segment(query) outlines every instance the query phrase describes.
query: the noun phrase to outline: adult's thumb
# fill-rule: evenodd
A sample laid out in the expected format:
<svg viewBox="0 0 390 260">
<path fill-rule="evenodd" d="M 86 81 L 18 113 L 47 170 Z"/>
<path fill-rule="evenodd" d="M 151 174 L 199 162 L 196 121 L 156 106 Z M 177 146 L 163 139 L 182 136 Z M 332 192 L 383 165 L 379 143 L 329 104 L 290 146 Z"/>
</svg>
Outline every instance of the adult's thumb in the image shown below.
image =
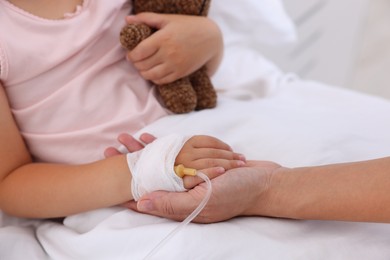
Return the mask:
<svg viewBox="0 0 390 260">
<path fill-rule="evenodd" d="M 152 200 L 147 199 L 143 199 L 145 200 L 141 200 L 137 203 L 137 207 L 138 211 L 146 213 L 150 213 L 154 211 L 155 211 L 155 207 Z"/>
<path fill-rule="evenodd" d="M 176 220 L 182 220 L 186 218 L 196 207 L 200 203 L 196 199 L 188 194 L 188 192 L 175 192 L 158 191 L 150 193 L 144 196 L 138 201 L 137 206 L 138 211 L 149 214 L 163 217 Z"/>
</svg>

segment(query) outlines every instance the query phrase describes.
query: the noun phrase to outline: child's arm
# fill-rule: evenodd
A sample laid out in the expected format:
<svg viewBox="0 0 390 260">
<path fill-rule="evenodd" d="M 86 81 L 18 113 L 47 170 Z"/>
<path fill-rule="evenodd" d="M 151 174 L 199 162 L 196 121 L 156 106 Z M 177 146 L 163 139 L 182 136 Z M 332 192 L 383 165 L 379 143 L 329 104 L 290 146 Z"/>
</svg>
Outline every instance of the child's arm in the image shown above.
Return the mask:
<svg viewBox="0 0 390 260">
<path fill-rule="evenodd" d="M 120 155 L 96 162 L 83 165 L 66 165 L 33 163 L 31 157 L 12 116 L 3 87 L 0 83 L 0 156 L 1 160 L 0 169 L 0 209 L 15 216 L 35 218 L 49 218 L 60 217 L 78 213 L 89 210 L 121 204 L 132 199 L 130 183 L 131 183 L 131 174 L 128 167 L 125 155 Z M 198 167 L 205 168 L 221 159 L 226 160 L 226 165 L 234 157 L 233 152 L 225 150 L 222 155 L 220 146 L 214 147 L 220 143 L 206 143 L 196 142 L 194 146 L 207 152 L 204 157 L 209 156 L 211 160 L 206 160 Z M 191 142 L 186 147 L 191 146 Z M 196 161 L 196 157 L 191 160 Z"/>
<path fill-rule="evenodd" d="M 114 205 L 132 199 L 130 187 L 131 176 L 128 169 L 125 156 L 118 156 L 91 164 L 79 166 L 70 166 L 32 163 L 32 159 L 13 119 L 3 87 L 0 82 L 0 156 L 1 160 L 0 169 L 0 209 L 10 214 L 25 217 L 43 218 L 64 216 L 92 209 Z"/>
<path fill-rule="evenodd" d="M 188 75 L 206 64 L 211 75 L 215 72 L 222 58 L 223 48 L 223 42 L 222 35 L 217 25 L 211 20 L 206 17 L 147 13 L 142 13 L 135 16 L 130 16 L 126 19 L 130 22 L 137 22 L 144 23 L 159 30 L 151 36 L 142 42 L 132 51 L 128 53 L 128 58 L 140 72 L 144 78 L 152 81 L 157 84 L 165 84 Z"/>
</svg>

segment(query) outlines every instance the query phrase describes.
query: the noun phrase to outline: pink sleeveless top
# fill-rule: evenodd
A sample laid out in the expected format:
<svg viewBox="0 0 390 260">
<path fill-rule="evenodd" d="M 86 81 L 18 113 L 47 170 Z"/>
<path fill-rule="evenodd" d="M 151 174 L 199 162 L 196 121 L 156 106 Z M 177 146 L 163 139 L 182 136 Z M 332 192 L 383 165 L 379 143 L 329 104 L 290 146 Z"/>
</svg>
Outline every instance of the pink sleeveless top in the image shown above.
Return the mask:
<svg viewBox="0 0 390 260">
<path fill-rule="evenodd" d="M 75 13 L 67 14 L 60 20 L 50 20 L 38 17 L 24 11 L 4 0 L 0 0 L 0 79 L 6 91 L 14 117 L 33 157 L 38 161 L 76 164 L 90 162 L 103 158 L 103 150 L 109 146 L 117 146 L 116 138 L 119 133 L 126 132 L 132 134 L 146 125 L 167 114 L 156 98 L 154 90 L 146 81 L 142 79 L 133 66 L 125 58 L 125 52 L 119 45 L 119 31 L 125 23 L 124 19 L 131 9 L 127 0 L 84 0 L 83 5 L 78 7 Z"/>
</svg>

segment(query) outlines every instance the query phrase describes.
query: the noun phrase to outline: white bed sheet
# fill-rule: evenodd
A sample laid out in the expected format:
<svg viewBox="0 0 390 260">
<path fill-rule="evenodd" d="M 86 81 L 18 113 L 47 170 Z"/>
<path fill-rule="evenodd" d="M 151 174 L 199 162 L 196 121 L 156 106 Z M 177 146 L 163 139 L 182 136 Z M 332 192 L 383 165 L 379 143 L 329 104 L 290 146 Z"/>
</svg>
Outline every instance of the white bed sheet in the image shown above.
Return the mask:
<svg viewBox="0 0 390 260">
<path fill-rule="evenodd" d="M 161 136 L 173 131 L 184 134 L 209 134 L 220 138 L 251 159 L 272 160 L 291 167 L 370 159 L 390 155 L 390 102 L 384 100 L 313 82 L 300 80 L 290 75 L 285 75 L 275 66 L 260 55 L 255 48 L 241 48 L 251 43 L 256 47 L 263 36 L 269 42 L 274 43 L 291 39 L 295 32 L 279 5 L 267 5 L 260 1 L 249 1 L 253 9 L 278 7 L 270 18 L 279 17 L 278 21 L 259 19 L 265 22 L 255 28 L 267 30 L 243 35 L 241 27 L 235 32 L 222 23 L 232 21 L 229 13 L 236 14 L 236 8 L 231 7 L 236 3 L 242 6 L 241 2 L 233 1 L 228 5 L 220 0 L 222 7 L 229 6 L 233 9 L 213 9 L 211 15 L 225 31 L 226 51 L 224 61 L 214 80 L 221 94 L 220 103 L 216 109 L 184 115 L 171 116 L 160 120 L 142 130 Z M 256 217 L 245 217 L 214 224 L 189 224 L 155 255 L 156 259 L 390 259 L 390 225 L 380 224 L 288 220 Z M 88 212 L 68 217 L 63 224 L 46 221 L 27 220 L 10 217 L 0 212 L 0 259 L 111 259 L 141 259 L 179 223 L 168 220 L 137 213 L 117 207 Z M 247 13 L 237 25 L 242 26 L 250 20 Z M 257 17 L 261 10 L 252 13 Z M 215 1 L 214 8 L 219 5 Z M 271 33 L 274 37 L 269 41 Z"/>
<path fill-rule="evenodd" d="M 390 101 L 324 85 L 319 83 L 296 79 L 288 81 L 284 80 L 267 97 L 250 99 L 244 101 L 221 96 L 217 109 L 198 112 L 187 115 L 177 115 L 163 118 L 139 132 L 147 131 L 159 136 L 174 132 L 186 134 L 210 134 L 218 137 L 232 145 L 235 150 L 243 153 L 250 159 L 273 160 L 290 167 L 369 159 L 390 155 Z M 245 217 L 214 224 L 189 224 L 156 254 L 154 259 L 390 259 L 390 225 L 318 221 L 301 221 L 254 217 Z M 53 259 L 141 259 L 179 223 L 168 220 L 136 213 L 116 206 L 68 217 L 63 225 L 47 221 L 20 220 L 2 214 L 0 220 L 0 259 L 43 259 L 47 257 Z"/>
</svg>

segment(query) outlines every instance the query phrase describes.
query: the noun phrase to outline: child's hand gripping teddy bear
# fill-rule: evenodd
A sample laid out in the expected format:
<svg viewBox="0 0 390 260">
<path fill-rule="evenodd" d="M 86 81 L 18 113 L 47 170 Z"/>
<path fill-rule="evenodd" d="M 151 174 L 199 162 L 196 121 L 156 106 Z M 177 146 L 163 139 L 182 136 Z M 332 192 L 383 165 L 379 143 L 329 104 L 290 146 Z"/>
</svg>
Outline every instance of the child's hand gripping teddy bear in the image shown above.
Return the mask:
<svg viewBox="0 0 390 260">
<path fill-rule="evenodd" d="M 177 80 L 171 83 L 157 86 L 160 94 L 165 105 L 168 109 L 175 113 L 186 113 L 194 110 L 198 110 L 216 107 L 217 95 L 215 90 L 207 73 L 205 66 L 188 76 Z M 206 16 L 208 12 L 211 0 L 132 0 L 133 13 L 150 12 L 170 14 L 197 15 Z M 123 46 L 130 51 L 136 47 L 140 42 L 148 37 L 153 33 L 153 29 L 144 24 L 127 24 L 122 30 L 120 34 L 120 41 Z"/>
</svg>

